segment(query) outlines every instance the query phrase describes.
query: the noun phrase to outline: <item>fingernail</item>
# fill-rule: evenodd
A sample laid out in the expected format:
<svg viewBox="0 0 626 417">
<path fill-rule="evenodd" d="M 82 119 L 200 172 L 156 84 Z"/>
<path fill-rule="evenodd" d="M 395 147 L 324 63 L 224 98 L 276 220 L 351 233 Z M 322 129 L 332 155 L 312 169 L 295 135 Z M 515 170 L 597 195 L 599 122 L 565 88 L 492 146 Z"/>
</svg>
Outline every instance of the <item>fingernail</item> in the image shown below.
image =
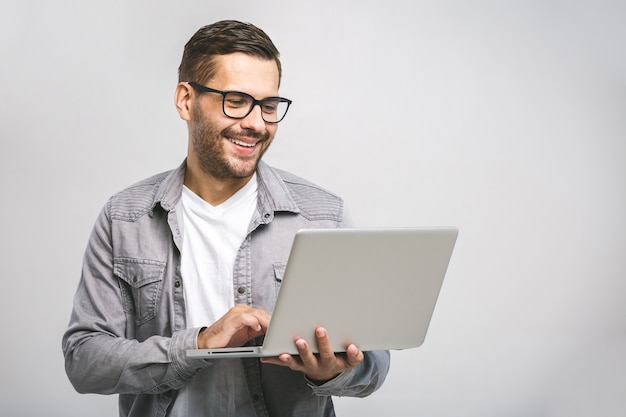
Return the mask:
<svg viewBox="0 0 626 417">
<path fill-rule="evenodd" d="M 321 328 L 317 328 L 319 329 L 316 329 L 316 336 L 319 337 L 324 337 L 325 335 L 325 329 Z"/>
</svg>

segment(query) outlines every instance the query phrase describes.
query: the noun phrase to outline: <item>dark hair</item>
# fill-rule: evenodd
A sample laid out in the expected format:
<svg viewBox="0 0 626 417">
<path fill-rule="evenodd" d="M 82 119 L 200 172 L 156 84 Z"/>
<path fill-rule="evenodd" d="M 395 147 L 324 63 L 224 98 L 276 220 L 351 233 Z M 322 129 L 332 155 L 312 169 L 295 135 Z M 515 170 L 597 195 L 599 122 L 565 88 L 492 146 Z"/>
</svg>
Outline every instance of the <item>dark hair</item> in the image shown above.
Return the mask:
<svg viewBox="0 0 626 417">
<path fill-rule="evenodd" d="M 205 83 L 212 78 L 216 70 L 213 58 L 218 55 L 223 55 L 240 52 L 259 58 L 276 61 L 279 73 L 279 82 L 282 75 L 281 64 L 279 58 L 279 52 L 265 32 L 250 23 L 245 23 L 233 20 L 223 20 L 200 28 L 190 39 L 185 46 L 179 70 L 179 82 L 186 81 L 192 81 L 200 83 Z"/>
</svg>

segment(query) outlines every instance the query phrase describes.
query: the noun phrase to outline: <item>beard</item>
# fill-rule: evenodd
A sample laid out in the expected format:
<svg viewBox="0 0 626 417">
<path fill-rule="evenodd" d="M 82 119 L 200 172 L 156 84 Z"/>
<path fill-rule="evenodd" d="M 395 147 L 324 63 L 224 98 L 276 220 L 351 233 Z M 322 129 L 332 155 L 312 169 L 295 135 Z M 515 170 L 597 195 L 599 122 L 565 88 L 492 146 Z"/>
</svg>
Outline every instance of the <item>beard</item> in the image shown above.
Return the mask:
<svg viewBox="0 0 626 417">
<path fill-rule="evenodd" d="M 202 170 L 207 174 L 218 179 L 248 178 L 254 174 L 261 158 L 272 142 L 268 131 L 258 132 L 247 129 L 239 130 L 230 127 L 220 131 L 211 122 L 195 105 L 192 110 L 193 123 L 190 128 L 192 142 Z M 233 156 L 227 156 L 224 146 L 225 137 L 237 138 L 242 136 L 254 138 L 259 141 L 256 146 L 260 147 L 260 151 L 250 156 L 241 155 Z"/>
</svg>

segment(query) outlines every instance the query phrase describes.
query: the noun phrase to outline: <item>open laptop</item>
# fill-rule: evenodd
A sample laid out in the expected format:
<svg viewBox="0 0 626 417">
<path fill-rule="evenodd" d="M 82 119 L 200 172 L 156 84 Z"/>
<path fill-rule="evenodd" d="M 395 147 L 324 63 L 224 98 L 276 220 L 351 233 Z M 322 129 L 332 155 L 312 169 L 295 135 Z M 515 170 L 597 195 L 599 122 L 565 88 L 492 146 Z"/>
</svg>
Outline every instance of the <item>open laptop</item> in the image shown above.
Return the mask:
<svg viewBox="0 0 626 417">
<path fill-rule="evenodd" d="M 454 227 L 430 227 L 426 228 L 356 228 L 334 229 L 302 229 L 295 235 L 282 283 L 269 326 L 261 346 L 249 346 L 230 348 L 187 350 L 187 357 L 200 359 L 275 356 L 285 353 L 296 355 L 295 339 L 304 338 L 312 349 L 316 349 L 314 332 L 317 325 L 326 328 L 334 350 L 342 353 L 351 342 L 363 351 L 404 349 L 418 347 L 423 343 L 459 231 Z"/>
</svg>

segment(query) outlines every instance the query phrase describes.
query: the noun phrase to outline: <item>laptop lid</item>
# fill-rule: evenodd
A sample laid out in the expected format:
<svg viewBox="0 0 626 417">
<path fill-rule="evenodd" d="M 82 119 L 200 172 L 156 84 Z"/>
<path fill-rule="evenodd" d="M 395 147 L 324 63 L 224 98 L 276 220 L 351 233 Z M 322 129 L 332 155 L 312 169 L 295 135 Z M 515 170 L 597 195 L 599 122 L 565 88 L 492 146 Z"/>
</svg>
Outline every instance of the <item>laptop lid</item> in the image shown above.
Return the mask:
<svg viewBox="0 0 626 417">
<path fill-rule="evenodd" d="M 427 331 L 458 234 L 456 227 L 431 227 L 427 228 L 376 228 L 302 229 L 295 236 L 279 293 L 262 348 L 252 347 L 221 349 L 200 349 L 188 351 L 190 357 L 203 358 L 261 356 L 277 356 L 282 353 L 298 354 L 293 341 L 303 337 L 315 351 L 314 331 L 317 326 L 326 327 L 334 351 L 343 352 L 349 343 L 355 343 L 362 351 L 406 349 L 420 346 L 424 341 Z"/>
</svg>

